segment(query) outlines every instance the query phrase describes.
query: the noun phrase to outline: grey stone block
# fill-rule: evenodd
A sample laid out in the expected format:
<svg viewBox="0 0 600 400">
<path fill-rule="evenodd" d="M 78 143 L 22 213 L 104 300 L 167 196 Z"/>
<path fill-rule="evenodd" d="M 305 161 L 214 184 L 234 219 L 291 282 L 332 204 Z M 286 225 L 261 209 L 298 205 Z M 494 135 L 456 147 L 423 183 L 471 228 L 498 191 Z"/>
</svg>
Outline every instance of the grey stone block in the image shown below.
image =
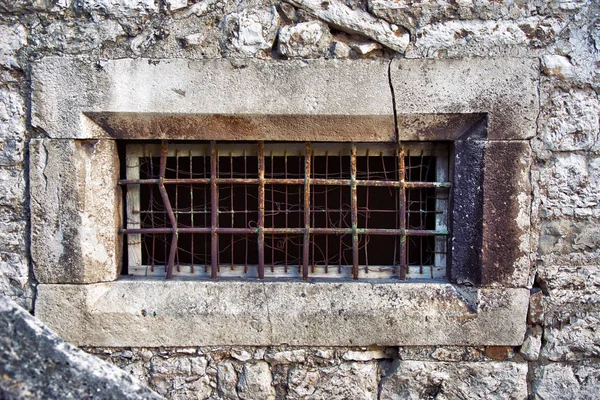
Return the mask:
<svg viewBox="0 0 600 400">
<path fill-rule="evenodd" d="M 433 283 L 387 283 L 353 282 L 337 283 L 204 281 L 120 280 L 115 282 L 89 285 L 39 285 L 36 306 L 36 315 L 70 342 L 79 345 L 118 347 L 125 346 L 164 346 L 237 345 L 358 346 L 381 345 L 386 346 L 409 345 L 521 345 L 525 332 L 529 289 L 482 289 L 463 295 L 453 285 Z"/>
<path fill-rule="evenodd" d="M 395 59 L 391 67 L 391 80 L 395 95 L 396 108 L 401 126 L 403 114 L 439 113 L 454 114 L 486 113 L 488 117 L 488 139 L 494 140 L 505 139 L 524 139 L 533 137 L 536 132 L 536 121 L 539 109 L 537 88 L 539 76 L 537 61 L 532 59 L 488 58 L 471 58 L 454 60 L 417 60 Z"/>
<path fill-rule="evenodd" d="M 121 237 L 118 233 L 121 209 L 121 198 L 118 183 L 119 166 L 115 141 L 105 140 L 73 141 L 69 140 L 35 139 L 30 142 L 31 242 L 31 252 L 35 276 L 40 283 L 89 283 L 115 280 L 119 274 L 121 262 Z"/>
<path fill-rule="evenodd" d="M 440 395 L 449 399 L 526 399 L 528 395 L 527 390 L 527 364 L 512 362 L 468 362 L 458 363 L 411 361 L 396 361 L 393 366 L 392 371 L 382 379 L 380 399 L 390 400 L 436 398 Z"/>
<path fill-rule="evenodd" d="M 388 78 L 388 62 L 325 60 L 301 61 L 215 60 L 192 61 L 180 59 L 163 60 L 131 59 L 112 60 L 97 64 L 87 59 L 48 57 L 33 66 L 32 125 L 43 129 L 53 138 L 96 138 L 101 137 L 134 138 L 286 140 L 338 140 L 342 129 L 360 123 L 362 141 L 393 141 L 395 137 L 392 101 Z M 364 116 L 380 119 L 376 121 L 360 122 Z M 324 127 L 319 118 L 331 119 L 331 123 Z M 179 120 L 164 119 L 168 115 Z M 349 133 L 360 131 L 356 128 Z M 308 117 L 305 121 L 298 117 Z"/>
</svg>

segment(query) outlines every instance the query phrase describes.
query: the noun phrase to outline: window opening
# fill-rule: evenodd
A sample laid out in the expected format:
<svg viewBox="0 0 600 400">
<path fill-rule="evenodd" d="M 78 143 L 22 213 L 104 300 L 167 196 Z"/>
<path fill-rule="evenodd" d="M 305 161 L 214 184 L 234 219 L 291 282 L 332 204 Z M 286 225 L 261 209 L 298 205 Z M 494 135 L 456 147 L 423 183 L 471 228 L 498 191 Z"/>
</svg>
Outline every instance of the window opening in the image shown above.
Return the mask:
<svg viewBox="0 0 600 400">
<path fill-rule="evenodd" d="M 448 145 L 444 143 L 411 142 L 398 144 L 350 143 L 207 142 L 172 143 L 164 141 L 160 144 L 127 144 L 126 149 L 126 177 L 119 182 L 127 188 L 126 227 L 121 231 L 127 235 L 128 255 L 128 273 L 132 275 L 217 277 L 237 277 L 366 278 L 442 278 L 446 275 L 450 181 L 448 162 Z"/>
</svg>

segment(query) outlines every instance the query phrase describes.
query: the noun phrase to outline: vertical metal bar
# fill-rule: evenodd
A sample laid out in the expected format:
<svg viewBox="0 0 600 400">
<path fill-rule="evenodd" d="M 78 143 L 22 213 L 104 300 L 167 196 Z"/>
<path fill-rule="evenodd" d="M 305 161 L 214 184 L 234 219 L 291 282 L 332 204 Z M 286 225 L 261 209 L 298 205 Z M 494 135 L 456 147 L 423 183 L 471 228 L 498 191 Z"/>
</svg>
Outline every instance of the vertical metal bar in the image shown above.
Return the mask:
<svg viewBox="0 0 600 400">
<path fill-rule="evenodd" d="M 329 228 L 329 217 L 328 198 L 328 194 L 329 188 L 327 185 L 325 188 L 325 228 Z M 329 239 L 329 234 L 325 234 L 325 273 L 327 274 L 329 271 L 329 259 L 328 255 Z M 329 165 L 328 150 L 325 153 L 325 179 L 330 179 L 329 174 Z"/>
<path fill-rule="evenodd" d="M 351 155 L 351 208 L 352 230 L 352 252 L 353 250 L 352 270 L 353 278 L 358 279 L 359 270 L 358 269 L 359 259 L 358 236 L 358 210 L 357 197 L 356 176 L 357 172 L 356 155 L 356 145 L 352 142 Z"/>
<path fill-rule="evenodd" d="M 271 187 L 271 226 L 276 228 L 275 219 L 275 200 L 274 198 L 275 188 L 273 184 Z M 271 261 L 270 263 L 271 267 L 271 272 L 275 272 L 275 235 L 271 235 Z M 270 162 L 271 166 L 270 173 L 271 178 L 275 178 L 274 171 L 274 167 L 273 152 L 271 149 L 270 154 Z"/>
<path fill-rule="evenodd" d="M 178 192 L 179 184 L 175 184 L 175 216 L 178 221 L 179 213 L 178 215 L 179 207 L 179 203 L 178 199 L 179 197 Z M 180 178 L 179 177 L 179 158 L 178 149 L 175 149 L 175 158 L 176 164 L 175 169 L 176 179 Z M 179 272 L 181 271 L 180 264 L 179 254 L 180 253 L 176 252 L 176 257 L 177 271 Z"/>
<path fill-rule="evenodd" d="M 370 187 L 368 185 L 366 188 L 366 201 L 365 229 L 369 228 L 368 227 L 368 223 L 370 215 L 369 204 L 369 191 Z M 365 257 L 365 273 L 369 273 L 368 260 L 368 245 L 369 239 L 366 234 L 364 237 L 365 239 L 364 249 Z M 369 150 L 367 147 L 366 154 L 366 158 L 367 180 L 371 180 L 370 173 L 370 167 Z"/>
<path fill-rule="evenodd" d="M 400 262 L 399 277 L 402 281 L 406 278 L 407 270 L 407 248 L 406 225 L 406 204 L 405 181 L 406 176 L 404 147 L 400 146 L 398 153 L 398 157 L 399 179 L 400 183 L 399 194 L 400 199 L 399 203 L 400 211 L 400 227 L 401 231 L 399 247 Z"/>
<path fill-rule="evenodd" d="M 258 273 L 259 279 L 264 279 L 264 230 L 265 208 L 265 201 L 264 178 L 265 169 L 264 150 L 264 141 L 258 141 L 258 176 L 259 180 L 258 195 L 258 209 L 259 213 L 258 218 Z"/>
<path fill-rule="evenodd" d="M 174 214 L 164 185 L 164 181 L 166 170 L 166 163 L 168 147 L 167 141 L 163 140 L 161 144 L 160 172 L 159 179 L 159 190 L 173 230 L 171 246 L 166 271 L 166 278 L 170 280 L 173 276 L 173 268 L 175 257 L 177 250 L 178 236 L 177 221 Z"/>
<path fill-rule="evenodd" d="M 195 227 L 194 220 L 194 205 L 193 188 L 193 184 L 190 184 L 190 205 L 191 223 L 191 227 Z M 194 274 L 195 270 L 195 265 L 194 242 L 194 235 L 192 232 L 191 237 L 191 273 Z M 189 153 L 189 165 L 190 177 L 194 178 L 193 177 L 193 161 L 192 152 L 190 148 Z"/>
<path fill-rule="evenodd" d="M 231 222 L 231 228 L 235 228 L 234 200 L 234 194 L 233 183 L 230 186 L 230 200 Z M 231 233 L 230 238 L 231 270 L 234 270 L 234 235 Z M 233 159 L 232 152 L 230 152 L 230 177 L 233 178 Z"/>
<path fill-rule="evenodd" d="M 288 221 L 289 219 L 289 214 L 288 191 L 288 186 L 290 185 L 285 185 L 285 228 L 289 227 Z M 288 235 L 286 232 L 285 237 L 285 273 L 289 272 L 288 271 Z M 284 174 L 286 181 L 288 178 L 288 169 L 287 150 L 284 149 Z"/>
<path fill-rule="evenodd" d="M 244 205 L 245 215 L 245 223 L 244 227 L 248 227 L 248 185 L 244 184 L 244 193 L 245 191 L 244 199 L 245 207 Z M 248 250 L 249 244 L 248 235 L 246 235 L 244 240 L 245 244 L 244 272 L 244 274 L 248 274 Z M 244 162 L 244 178 L 247 179 L 247 160 L 246 151 L 245 148 L 243 152 Z"/>
<path fill-rule="evenodd" d="M 344 227 L 343 224 L 345 217 L 343 210 L 343 186 L 339 186 L 338 191 L 339 189 L 339 226 L 340 228 Z M 343 235 L 339 235 L 339 245 L 338 268 L 338 273 L 341 274 L 342 272 L 342 258 L 344 249 L 343 248 Z M 339 153 L 340 179 L 343 179 L 343 161 L 342 152 L 340 149 Z"/>
<path fill-rule="evenodd" d="M 304 230 L 303 253 L 303 261 L 302 276 L 304 280 L 308 280 L 309 266 L 310 227 L 310 185 L 311 163 L 311 149 L 310 142 L 306 142 L 305 147 L 305 173 L 304 196 Z"/>
<path fill-rule="evenodd" d="M 211 148 L 211 278 L 216 280 L 218 272 L 218 234 L 216 230 L 218 226 L 218 212 L 219 204 L 217 183 L 216 181 L 218 174 L 218 155 L 216 142 L 212 140 L 210 144 Z"/>
</svg>

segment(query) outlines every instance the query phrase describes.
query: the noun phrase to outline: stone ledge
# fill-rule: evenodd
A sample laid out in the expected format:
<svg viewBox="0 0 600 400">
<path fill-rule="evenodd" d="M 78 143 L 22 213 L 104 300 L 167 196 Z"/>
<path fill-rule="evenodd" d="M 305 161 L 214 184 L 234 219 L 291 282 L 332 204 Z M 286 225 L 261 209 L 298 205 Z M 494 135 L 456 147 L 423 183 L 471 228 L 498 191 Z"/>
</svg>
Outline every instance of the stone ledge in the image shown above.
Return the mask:
<svg viewBox="0 0 600 400">
<path fill-rule="evenodd" d="M 445 283 L 387 283 L 353 282 L 336 283 L 143 280 L 124 279 L 115 282 L 89 285 L 67 285 L 39 284 L 35 315 L 70 342 L 79 346 L 135 347 L 225 345 L 365 346 L 370 345 L 392 346 L 401 345 L 521 345 L 525 333 L 529 291 L 524 289 L 460 289 L 466 296 L 462 295 L 455 286 Z"/>
</svg>

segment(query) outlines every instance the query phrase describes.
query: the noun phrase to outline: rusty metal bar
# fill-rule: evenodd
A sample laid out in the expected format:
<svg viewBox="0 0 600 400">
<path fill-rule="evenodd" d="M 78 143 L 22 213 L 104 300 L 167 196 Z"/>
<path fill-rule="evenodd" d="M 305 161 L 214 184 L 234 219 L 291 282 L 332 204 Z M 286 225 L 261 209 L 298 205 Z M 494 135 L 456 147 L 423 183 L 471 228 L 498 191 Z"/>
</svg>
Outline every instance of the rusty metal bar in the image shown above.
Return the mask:
<svg viewBox="0 0 600 400">
<path fill-rule="evenodd" d="M 400 182 L 396 181 L 366 180 L 355 179 L 355 186 L 388 187 L 401 187 Z M 451 188 L 451 182 L 405 182 L 404 188 Z M 184 178 L 180 179 L 163 179 L 164 185 L 173 184 L 210 184 L 213 180 L 205 178 Z M 348 179 L 319 179 L 311 178 L 311 185 L 332 186 L 349 186 L 352 182 Z M 216 184 L 260 184 L 259 179 L 245 178 L 215 178 Z M 266 185 L 276 184 L 277 185 L 301 185 L 305 183 L 305 179 L 277 179 L 267 178 L 262 181 Z M 119 185 L 156 184 L 160 184 L 159 179 L 141 179 L 137 180 L 127 179 L 119 180 Z"/>
<path fill-rule="evenodd" d="M 399 218 L 400 220 L 399 229 L 406 231 L 406 203 L 405 182 L 406 174 L 404 156 L 405 158 L 404 147 L 400 146 L 398 153 L 400 191 L 399 195 L 400 199 L 399 209 L 400 207 L 400 213 Z M 400 266 L 398 270 L 399 274 L 398 275 L 399 279 L 404 280 L 408 271 L 407 260 L 407 235 L 405 233 L 400 236 L 399 250 L 400 262 Z"/>
<path fill-rule="evenodd" d="M 356 146 L 353 142 L 351 150 L 351 212 L 352 234 L 352 251 L 353 257 L 352 266 L 353 264 L 352 273 L 354 279 L 358 279 L 359 269 L 358 265 L 359 261 L 358 234 L 358 208 L 356 180 L 357 169 L 356 150 Z"/>
<path fill-rule="evenodd" d="M 258 180 L 259 184 L 258 191 L 258 244 L 258 275 L 259 279 L 264 279 L 264 234 L 265 204 L 265 192 L 264 177 L 265 171 L 264 148 L 264 141 L 258 141 Z"/>
<path fill-rule="evenodd" d="M 178 238 L 177 221 L 171 206 L 170 201 L 163 182 L 166 172 L 166 161 L 168 146 L 167 141 L 162 141 L 161 146 L 160 171 L 158 187 L 168 216 L 172 227 L 172 239 L 166 271 L 166 278 L 170 280 L 173 276 L 173 268 L 175 257 L 177 250 Z"/>
<path fill-rule="evenodd" d="M 442 236 L 450 234 L 445 230 L 427 230 L 401 229 L 357 228 L 356 231 L 359 234 L 369 235 L 396 236 L 404 234 L 411 236 Z M 146 234 L 150 233 L 159 234 L 173 233 L 173 228 L 128 228 L 119 230 L 124 234 Z M 351 228 L 309 228 L 309 233 L 314 234 L 351 234 L 355 231 Z M 228 228 L 216 227 L 216 232 L 220 234 L 253 234 L 258 233 L 258 228 Z M 306 228 L 268 228 L 264 227 L 262 231 L 266 234 L 303 234 Z M 177 232 L 181 234 L 206 233 L 213 233 L 212 227 L 178 227 Z"/>
<path fill-rule="evenodd" d="M 305 171 L 304 194 L 304 230 L 303 253 L 303 259 L 302 276 L 304 280 L 308 280 L 309 266 L 310 227 L 310 186 L 311 176 L 310 178 L 311 170 L 311 147 L 310 142 L 306 142 L 305 147 Z"/>
<path fill-rule="evenodd" d="M 216 142 L 212 140 L 210 144 L 211 148 L 211 184 L 210 182 L 211 190 L 211 278 L 216 280 L 218 273 L 218 258 L 219 254 L 218 249 L 218 234 L 217 230 L 218 224 L 218 215 L 219 203 L 217 183 L 218 169 L 218 154 Z"/>
</svg>

